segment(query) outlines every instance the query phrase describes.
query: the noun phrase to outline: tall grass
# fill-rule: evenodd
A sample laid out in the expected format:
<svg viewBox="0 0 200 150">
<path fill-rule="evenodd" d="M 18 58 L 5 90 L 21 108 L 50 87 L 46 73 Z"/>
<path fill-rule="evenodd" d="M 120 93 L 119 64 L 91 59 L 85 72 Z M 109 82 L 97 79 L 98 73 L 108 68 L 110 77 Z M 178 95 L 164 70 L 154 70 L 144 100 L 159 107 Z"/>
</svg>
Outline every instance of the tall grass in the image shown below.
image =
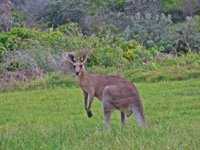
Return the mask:
<svg viewBox="0 0 200 150">
<path fill-rule="evenodd" d="M 89 119 L 84 109 L 82 91 L 76 87 L 69 87 L 37 90 L 14 92 L 10 92 L 0 93 L 0 149 L 13 149 L 17 150 L 38 149 L 53 149 L 51 150 L 60 149 L 133 149 L 190 149 L 195 150 L 199 149 L 200 133 L 200 108 L 199 110 L 200 102 L 200 82 L 197 78 L 192 80 L 154 83 L 139 83 L 135 85 L 138 87 L 144 106 L 145 114 L 150 129 L 144 131 L 136 122 L 135 117 L 132 116 L 127 119 L 127 126 L 121 129 L 120 122 L 120 114 L 116 110 L 111 119 L 111 131 L 107 132 L 103 131 L 103 114 L 101 102 L 97 100 L 94 101 L 92 109 L 94 115 L 93 118 Z"/>
</svg>

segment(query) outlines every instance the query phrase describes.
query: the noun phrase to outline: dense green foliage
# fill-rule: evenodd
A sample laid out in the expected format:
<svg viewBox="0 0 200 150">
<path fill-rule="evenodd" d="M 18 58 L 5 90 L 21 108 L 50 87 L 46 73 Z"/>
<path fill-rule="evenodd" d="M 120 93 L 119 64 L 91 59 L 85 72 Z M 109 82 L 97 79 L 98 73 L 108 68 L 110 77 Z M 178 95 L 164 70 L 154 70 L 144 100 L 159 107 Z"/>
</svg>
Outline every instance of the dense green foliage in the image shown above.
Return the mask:
<svg viewBox="0 0 200 150">
<path fill-rule="evenodd" d="M 166 27 L 170 25 L 172 23 L 171 21 L 171 17 L 169 16 L 165 16 L 164 14 L 160 15 L 154 15 L 151 13 L 147 13 L 143 16 L 139 13 L 134 16 L 133 15 L 130 19 L 131 24 L 126 28 L 125 33 L 126 34 L 128 39 L 134 39 L 138 41 L 144 45 L 149 48 L 156 46 L 163 47 L 164 49 L 162 50 L 167 51 L 168 51 L 172 50 L 175 46 L 175 38 L 173 35 L 173 34 L 166 30 Z"/>
<path fill-rule="evenodd" d="M 59 88 L 28 91 L 0 93 L 0 101 L 1 105 L 0 114 L 1 118 L 0 125 L 0 149 L 13 149 L 17 150 L 38 149 L 91 149 L 142 149 L 191 149 L 195 150 L 199 149 L 200 132 L 198 129 L 200 128 L 199 107 L 200 103 L 199 99 L 200 83 L 198 79 L 178 82 L 167 82 L 150 84 L 144 83 L 135 85 L 137 86 L 143 101 L 146 119 L 150 129 L 144 130 L 137 124 L 134 115 L 127 119 L 127 126 L 121 129 L 120 122 L 120 115 L 118 111 L 114 112 L 111 121 L 111 132 L 103 132 L 103 115 L 101 102 L 97 100 L 94 101 L 92 108 L 94 114 L 93 118 L 88 118 L 83 106 L 83 99 L 82 92 L 77 87 L 63 88 Z"/>
<path fill-rule="evenodd" d="M 56 31 L 50 30 L 46 32 L 41 32 L 34 30 L 23 28 L 13 28 L 11 32 L 5 32 L 0 35 L 0 40 L 2 44 L 2 55 L 7 53 L 3 51 L 9 52 L 14 50 L 17 51 L 21 51 L 24 53 L 32 51 L 33 53 L 37 53 L 39 47 L 39 53 L 43 53 L 44 50 L 46 54 L 49 52 L 53 55 L 60 57 L 63 52 L 68 51 L 74 51 L 79 50 L 83 48 L 91 49 L 92 51 L 88 64 L 89 66 L 98 65 L 106 67 L 109 66 L 114 66 L 118 64 L 122 66 L 130 62 L 134 62 L 137 60 L 141 59 L 140 63 L 144 62 L 144 59 L 150 58 L 150 57 L 160 53 L 156 46 L 148 51 L 141 45 L 135 41 L 125 41 L 124 39 L 116 37 L 112 33 L 108 32 L 103 32 L 99 33 L 99 36 L 94 37 L 88 36 L 84 36 L 81 32 L 80 28 L 73 24 L 69 24 L 64 26 L 60 26 Z"/>
<path fill-rule="evenodd" d="M 190 3 L 186 0 L 182 1 L 176 0 L 167 1 L 154 0 L 150 1 L 144 0 L 115 0 L 111 1 L 99 0 L 85 0 L 81 1 L 77 0 L 52 0 L 39 0 L 35 1 L 27 0 L 21 0 L 19 1 L 14 0 L 10 1 L 3 1 L 0 10 L 1 11 L 0 20 L 2 20 L 0 27 L 0 67 L 1 85 L 8 83 L 8 88 L 17 82 L 25 82 L 34 79 L 40 78 L 55 72 L 62 73 L 69 73 L 73 71 L 71 67 L 64 58 L 66 52 L 86 50 L 89 56 L 86 67 L 89 72 L 111 74 L 116 73 L 121 75 L 134 82 L 152 82 L 172 80 L 182 80 L 199 77 L 200 27 L 200 21 L 198 13 L 199 3 L 195 0 Z M 5 21 L 5 17 L 10 18 L 9 22 Z"/>
<path fill-rule="evenodd" d="M 192 30 L 188 36 L 193 36 L 193 31 L 196 34 L 194 38 L 190 38 L 191 42 L 180 40 L 174 32 L 168 30 L 168 26 L 173 23 L 177 23 L 186 21 L 188 16 L 192 17 L 199 14 L 200 6 L 200 2 L 197 0 L 192 0 L 192 3 L 188 0 L 172 0 L 168 1 L 164 0 L 150 0 L 152 1 L 144 0 L 111 0 L 113 1 L 97 0 L 94 1 L 90 0 L 59 0 L 61 1 L 53 0 L 38 0 L 34 2 L 30 0 L 22 0 L 18 2 L 13 0 L 8 3 L 2 2 L 2 8 L 0 8 L 3 13 L 0 18 L 6 17 L 12 20 L 8 22 L 2 21 L 3 25 L 2 30 L 8 31 L 14 26 L 24 26 L 40 28 L 44 29 L 50 27 L 55 28 L 67 23 L 74 22 L 78 23 L 85 35 L 97 34 L 101 31 L 110 29 L 117 36 L 130 40 L 135 40 L 147 48 L 160 45 L 164 48 L 163 52 L 173 52 L 177 49 L 186 52 L 182 45 L 187 45 L 187 43 L 194 43 L 196 38 L 200 36 L 199 30 L 195 30 L 197 25 L 193 26 Z M 199 50 L 195 45 L 195 49 Z M 15 22 L 10 24 L 9 22 Z M 186 32 L 186 29 L 182 30 Z M 183 42 L 183 44 L 179 43 Z"/>
<path fill-rule="evenodd" d="M 0 69 L 2 78 L 0 82 L 2 90 L 12 89 L 12 83 L 15 87 L 16 82 L 26 81 L 40 77 L 53 72 L 63 72 L 68 73 L 72 72 L 70 65 L 65 65 L 66 61 L 62 62 L 62 53 L 73 51 L 78 51 L 82 49 L 87 49 L 89 53 L 89 58 L 87 62 L 86 67 L 89 72 L 98 73 L 111 74 L 115 73 L 123 76 L 133 82 L 153 82 L 173 80 L 182 80 L 200 77 L 199 65 L 200 55 L 190 52 L 195 50 L 195 45 L 196 43 L 196 52 L 198 52 L 198 40 L 194 43 L 194 47 L 191 42 L 189 47 L 184 47 L 186 52 L 191 51 L 188 53 L 179 55 L 177 52 L 174 56 L 170 54 L 164 54 L 162 45 L 158 46 L 155 45 L 151 48 L 147 49 L 138 42 L 134 40 L 127 41 L 122 38 L 115 36 L 110 30 L 106 31 L 102 30 L 97 36 L 89 36 L 83 35 L 80 27 L 77 24 L 72 23 L 58 27 L 56 30 L 50 29 L 44 32 L 39 31 L 35 29 L 21 28 L 14 28 L 9 32 L 5 32 L 0 35 L 1 47 L 1 61 Z M 50 83 L 45 81 L 35 86 L 55 86 Z M 57 78 L 58 82 L 68 85 L 67 79 L 63 79 Z M 187 31 L 186 35 L 192 38 L 196 36 L 194 32 L 193 37 L 189 36 Z M 173 30 L 181 30 L 178 28 L 173 26 Z M 8 86 L 5 82 L 8 82 Z M 187 41 L 192 42 L 193 40 Z"/>
</svg>

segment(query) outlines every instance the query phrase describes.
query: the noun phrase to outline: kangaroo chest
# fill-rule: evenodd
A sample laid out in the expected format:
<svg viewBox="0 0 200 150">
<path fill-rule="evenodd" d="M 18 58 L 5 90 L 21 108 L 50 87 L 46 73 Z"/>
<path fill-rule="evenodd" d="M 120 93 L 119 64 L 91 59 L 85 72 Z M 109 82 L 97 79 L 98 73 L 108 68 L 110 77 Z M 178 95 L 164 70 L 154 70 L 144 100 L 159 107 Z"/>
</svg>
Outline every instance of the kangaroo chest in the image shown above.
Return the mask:
<svg viewBox="0 0 200 150">
<path fill-rule="evenodd" d="M 102 98 L 102 93 L 103 87 L 96 88 L 95 83 L 95 81 L 91 79 L 91 76 L 79 76 L 77 77 L 77 81 L 78 85 L 82 88 L 81 89 L 89 94 L 92 93 L 94 93 L 94 96 L 98 98 L 100 101 Z"/>
<path fill-rule="evenodd" d="M 90 93 L 93 88 L 92 84 L 91 86 L 90 80 L 89 80 L 86 78 L 81 77 L 77 77 L 77 82 L 79 86 L 80 86 L 82 90 L 87 91 L 85 92 Z"/>
</svg>

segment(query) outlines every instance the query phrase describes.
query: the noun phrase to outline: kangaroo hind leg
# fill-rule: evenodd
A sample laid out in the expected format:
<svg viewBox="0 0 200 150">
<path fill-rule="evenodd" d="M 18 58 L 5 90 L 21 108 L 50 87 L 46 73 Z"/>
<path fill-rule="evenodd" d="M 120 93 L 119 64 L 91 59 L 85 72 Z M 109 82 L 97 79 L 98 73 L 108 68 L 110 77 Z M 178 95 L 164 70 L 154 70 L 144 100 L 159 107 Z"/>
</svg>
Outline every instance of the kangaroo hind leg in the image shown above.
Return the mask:
<svg viewBox="0 0 200 150">
<path fill-rule="evenodd" d="M 108 111 L 104 110 L 104 128 L 106 129 L 110 129 L 110 119 L 113 111 Z"/>
<path fill-rule="evenodd" d="M 108 86 L 104 89 L 103 94 L 102 101 L 103 105 L 104 115 L 104 127 L 105 129 L 109 129 L 110 127 L 110 119 L 112 114 L 115 109 L 111 103 L 112 99 L 112 96 L 109 91 L 110 89 L 110 87 Z"/>
</svg>

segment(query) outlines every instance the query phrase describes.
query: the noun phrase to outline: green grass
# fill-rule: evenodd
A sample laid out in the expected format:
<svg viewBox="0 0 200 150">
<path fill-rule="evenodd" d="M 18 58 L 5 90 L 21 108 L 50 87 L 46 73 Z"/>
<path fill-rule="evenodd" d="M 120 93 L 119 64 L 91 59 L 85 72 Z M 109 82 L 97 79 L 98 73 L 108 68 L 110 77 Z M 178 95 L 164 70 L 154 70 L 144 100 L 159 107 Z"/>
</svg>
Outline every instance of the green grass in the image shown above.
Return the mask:
<svg viewBox="0 0 200 150">
<path fill-rule="evenodd" d="M 90 119 L 87 116 L 83 106 L 83 98 L 81 90 L 75 86 L 64 88 L 59 87 L 48 89 L 42 89 L 26 91 L 5 92 L 0 94 L 0 149 L 29 150 L 35 149 L 39 150 L 46 149 L 50 150 L 63 149 L 111 149 L 148 149 L 157 150 L 174 149 L 195 150 L 199 149 L 200 145 L 200 79 L 192 79 L 192 80 L 152 83 L 136 83 L 143 101 L 147 121 L 150 127 L 147 131 L 143 129 L 137 124 L 134 115 L 127 119 L 127 126 L 121 129 L 120 122 L 119 111 L 114 112 L 111 121 L 111 131 L 107 132 L 103 131 L 103 114 L 101 102 L 96 99 L 93 103 L 92 109 L 94 117 Z"/>
</svg>

